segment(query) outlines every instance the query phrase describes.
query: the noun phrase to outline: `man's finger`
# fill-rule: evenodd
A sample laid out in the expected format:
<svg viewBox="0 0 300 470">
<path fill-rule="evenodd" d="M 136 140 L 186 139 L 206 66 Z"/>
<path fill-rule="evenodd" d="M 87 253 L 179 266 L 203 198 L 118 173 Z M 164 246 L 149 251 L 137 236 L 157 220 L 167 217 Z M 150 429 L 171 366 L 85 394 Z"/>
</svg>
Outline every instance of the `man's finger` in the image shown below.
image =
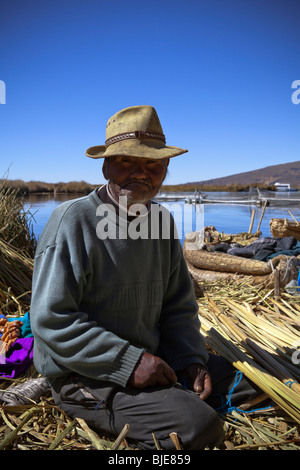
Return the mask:
<svg viewBox="0 0 300 470">
<path fill-rule="evenodd" d="M 201 370 L 195 381 L 194 388 L 194 389 L 201 399 L 203 399 L 207 398 L 210 394 L 212 390 L 211 381 L 210 376 L 206 370 Z"/>
<path fill-rule="evenodd" d="M 166 363 L 163 363 L 164 367 L 163 372 L 165 378 L 167 379 L 168 383 L 173 383 L 174 385 L 177 381 L 177 377 L 176 374 L 172 368 Z"/>
</svg>

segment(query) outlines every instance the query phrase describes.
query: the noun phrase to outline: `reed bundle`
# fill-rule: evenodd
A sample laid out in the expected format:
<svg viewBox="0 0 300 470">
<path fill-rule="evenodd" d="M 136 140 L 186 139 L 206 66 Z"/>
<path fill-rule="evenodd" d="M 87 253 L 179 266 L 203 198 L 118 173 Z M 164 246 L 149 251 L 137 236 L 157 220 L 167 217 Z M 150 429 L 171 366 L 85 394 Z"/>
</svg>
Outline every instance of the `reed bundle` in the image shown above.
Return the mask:
<svg viewBox="0 0 300 470">
<path fill-rule="evenodd" d="M 261 275 L 270 274 L 278 262 L 275 257 L 273 264 L 269 263 L 266 263 L 262 261 L 250 259 L 218 252 L 211 252 L 203 250 L 185 250 L 185 259 L 196 268 L 205 269 L 222 272 L 255 275 Z"/>
<path fill-rule="evenodd" d="M 33 256 L 36 245 L 36 239 L 32 227 L 32 223 L 33 216 L 29 210 L 24 211 L 24 198 L 18 190 L 7 186 L 7 180 L 3 179 L 0 182 L 0 239 L 4 241 L 10 245 L 19 249 L 31 256 Z"/>
<path fill-rule="evenodd" d="M 0 239 L 0 296 L 1 308 L 5 313 L 9 313 L 21 307 L 24 307 L 30 303 L 31 286 L 33 269 L 33 259 L 16 248 Z"/>
<path fill-rule="evenodd" d="M 0 296 L 1 310 L 5 313 L 14 313 L 16 309 L 21 313 L 24 308 L 28 307 L 30 300 L 31 285 L 33 266 L 33 258 L 36 245 L 36 240 L 31 226 L 32 214 L 28 211 L 24 211 L 24 200 L 17 190 L 7 186 L 7 180 L 0 180 Z"/>
<path fill-rule="evenodd" d="M 270 221 L 270 229 L 274 238 L 277 237 L 287 237 L 292 236 L 296 238 L 298 240 L 300 240 L 300 224 L 297 220 L 293 221 L 290 220 L 286 218 L 282 219 L 276 218 L 272 218 Z"/>
<path fill-rule="evenodd" d="M 201 330 L 208 344 L 216 352 L 224 357 L 251 380 L 292 418 L 300 424 L 300 386 L 298 382 L 300 378 L 299 364 L 293 363 L 293 354 L 299 345 L 300 321 L 300 309 L 284 301 L 278 302 L 268 297 L 268 306 L 260 304 L 255 307 L 246 301 L 240 302 L 225 297 L 219 302 L 208 297 L 206 305 L 199 303 L 199 310 L 201 318 Z"/>
</svg>

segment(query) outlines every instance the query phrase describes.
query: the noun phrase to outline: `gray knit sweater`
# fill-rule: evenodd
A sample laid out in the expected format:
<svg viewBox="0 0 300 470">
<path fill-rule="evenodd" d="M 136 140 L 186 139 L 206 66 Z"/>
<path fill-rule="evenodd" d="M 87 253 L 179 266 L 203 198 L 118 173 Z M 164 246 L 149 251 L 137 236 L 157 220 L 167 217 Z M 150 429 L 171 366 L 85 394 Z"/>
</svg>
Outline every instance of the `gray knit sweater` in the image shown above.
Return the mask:
<svg viewBox="0 0 300 470">
<path fill-rule="evenodd" d="M 182 253 L 180 242 L 175 236 L 156 236 L 151 238 L 151 218 L 154 213 L 152 208 L 149 215 L 138 219 L 139 226 L 120 217 L 100 200 L 96 190 L 87 196 L 61 204 L 53 211 L 39 240 L 35 258 L 30 316 L 34 340 L 34 361 L 36 369 L 51 380 L 71 371 L 92 378 L 125 386 L 137 362 L 144 351 L 159 355 L 175 370 L 181 370 L 193 362 L 205 363 L 208 357 L 202 336 L 199 332 L 198 311 L 190 278 Z M 171 235 L 174 222 L 167 209 L 162 209 L 163 217 L 169 217 Z"/>
</svg>

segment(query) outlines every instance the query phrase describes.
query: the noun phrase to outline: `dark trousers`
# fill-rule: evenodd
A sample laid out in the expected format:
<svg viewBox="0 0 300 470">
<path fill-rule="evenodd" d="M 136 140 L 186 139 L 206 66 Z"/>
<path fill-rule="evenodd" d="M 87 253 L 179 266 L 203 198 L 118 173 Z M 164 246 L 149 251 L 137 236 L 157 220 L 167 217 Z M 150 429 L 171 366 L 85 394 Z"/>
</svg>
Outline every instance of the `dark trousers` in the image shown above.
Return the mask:
<svg viewBox="0 0 300 470">
<path fill-rule="evenodd" d="M 168 434 L 176 432 L 184 449 L 193 450 L 216 446 L 223 436 L 223 425 L 219 415 L 223 406 L 230 396 L 231 404 L 236 406 L 244 401 L 249 400 L 257 394 L 257 388 L 243 377 L 236 386 L 237 371 L 221 357 L 211 355 L 208 364 L 208 368 L 213 382 L 213 391 L 210 397 L 204 401 L 194 392 L 177 386 L 157 387 L 151 387 L 143 389 L 115 387 L 111 385 L 80 376 L 72 375 L 57 379 L 52 386 L 52 393 L 55 403 L 72 418 L 78 417 L 84 419 L 88 425 L 100 434 L 117 436 L 126 424 L 130 424 L 130 431 L 126 438 L 130 443 L 131 439 L 141 449 L 156 450 L 153 434 L 164 450 L 175 450 L 174 445 Z"/>
</svg>

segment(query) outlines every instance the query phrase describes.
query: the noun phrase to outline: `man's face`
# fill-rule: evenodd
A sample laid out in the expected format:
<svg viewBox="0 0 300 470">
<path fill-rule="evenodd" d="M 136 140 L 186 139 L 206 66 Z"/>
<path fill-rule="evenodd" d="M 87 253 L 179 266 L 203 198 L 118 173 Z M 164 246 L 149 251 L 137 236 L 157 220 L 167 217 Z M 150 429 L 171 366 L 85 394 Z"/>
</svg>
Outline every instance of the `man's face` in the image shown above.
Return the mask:
<svg viewBox="0 0 300 470">
<path fill-rule="evenodd" d="M 163 159 L 155 160 L 147 158 L 142 158 L 119 156 L 114 157 L 110 157 L 108 162 L 106 159 L 103 165 L 103 172 L 104 176 L 110 183 L 110 190 L 117 199 L 121 196 L 127 196 L 128 206 L 136 203 L 145 204 L 157 194 L 166 175 L 167 168 L 169 163 L 169 159 Z"/>
</svg>

